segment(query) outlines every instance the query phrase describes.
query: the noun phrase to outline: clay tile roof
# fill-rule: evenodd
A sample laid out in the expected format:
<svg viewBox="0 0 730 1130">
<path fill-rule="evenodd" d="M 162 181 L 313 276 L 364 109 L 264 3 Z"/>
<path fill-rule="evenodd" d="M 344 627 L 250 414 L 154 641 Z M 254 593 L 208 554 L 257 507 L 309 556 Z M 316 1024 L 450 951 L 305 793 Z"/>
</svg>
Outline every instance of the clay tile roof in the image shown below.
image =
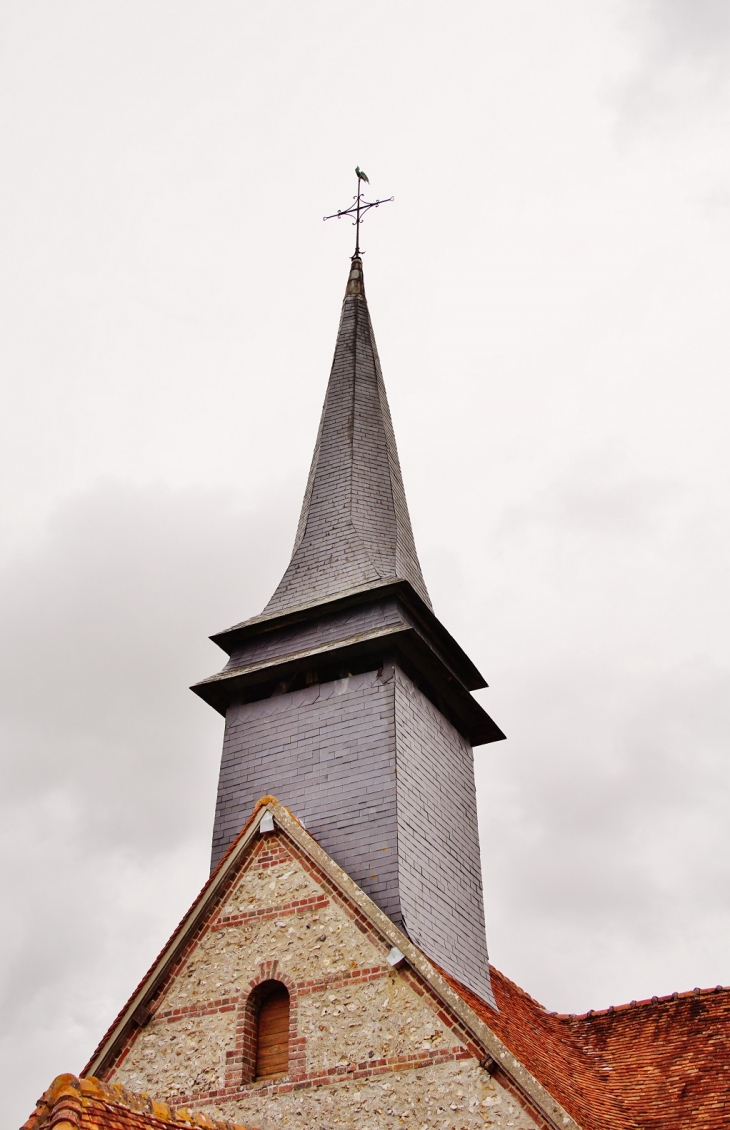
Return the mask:
<svg viewBox="0 0 730 1130">
<path fill-rule="evenodd" d="M 545 1087 L 584 1130 L 686 1130 L 689 1126 L 703 1130 L 720 1130 L 730 1125 L 730 988 L 719 987 L 662 997 L 578 1016 L 559 1015 L 548 1011 L 492 966 L 491 972 L 498 1013 L 450 977 L 448 981 L 531 1073 Z"/>
<path fill-rule="evenodd" d="M 69 1073 L 57 1077 L 38 1103 L 36 1109 L 20 1130 L 176 1130 L 246 1130 L 246 1128 L 227 1122 L 214 1121 L 199 1112 L 191 1112 L 185 1108 L 174 1108 L 150 1098 L 146 1095 L 131 1093 L 119 1085 L 107 1085 L 92 1077 L 79 1079 Z"/>
</svg>

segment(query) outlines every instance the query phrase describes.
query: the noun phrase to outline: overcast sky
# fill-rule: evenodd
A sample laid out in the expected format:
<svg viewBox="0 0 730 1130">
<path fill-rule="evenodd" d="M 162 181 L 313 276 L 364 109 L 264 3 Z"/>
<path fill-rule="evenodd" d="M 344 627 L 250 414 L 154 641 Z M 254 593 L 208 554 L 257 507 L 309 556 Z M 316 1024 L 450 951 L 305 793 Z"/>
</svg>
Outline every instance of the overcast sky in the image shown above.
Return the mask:
<svg viewBox="0 0 730 1130">
<path fill-rule="evenodd" d="M 482 699 L 510 740 L 476 751 L 489 946 L 493 962 L 552 1010 L 576 1011 L 730 980 L 730 644 L 728 481 L 730 190 L 730 8 L 725 0 L 373 0 L 366 6 L 287 0 L 1 0 L 0 14 L 0 338 L 2 343 L 0 673 L 2 907 L 0 1006 L 3 1113 L 19 1124 L 57 1072 L 78 1071 L 206 877 L 223 721 L 186 688 L 221 667 L 223 655 L 206 636 L 262 609 L 288 561 L 330 363 L 354 233 L 321 217 L 351 202 L 356 162 L 391 204 L 369 215 L 363 231 L 366 280 L 421 561 L 437 612 L 491 682 Z"/>
</svg>

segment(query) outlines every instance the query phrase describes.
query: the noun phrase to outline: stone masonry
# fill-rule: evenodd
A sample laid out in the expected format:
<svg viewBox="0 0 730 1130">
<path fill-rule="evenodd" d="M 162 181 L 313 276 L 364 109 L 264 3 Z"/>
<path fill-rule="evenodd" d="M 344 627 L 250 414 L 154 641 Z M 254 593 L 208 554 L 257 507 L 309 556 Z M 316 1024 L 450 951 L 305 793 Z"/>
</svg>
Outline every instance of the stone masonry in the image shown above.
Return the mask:
<svg viewBox="0 0 730 1130">
<path fill-rule="evenodd" d="M 423 1130 L 535 1129 L 536 1123 L 514 1096 L 480 1065 L 482 1055 L 470 1036 L 429 992 L 413 970 L 392 968 L 385 960 L 387 947 L 281 834 L 259 837 L 238 877 L 158 992 L 149 1022 L 132 1032 L 114 1065 L 103 1074 L 106 1081 L 220 1118 L 265 1130 L 305 1126 L 312 1130 L 357 1126 L 361 1130 L 400 1130 L 405 1124 Z M 290 992 L 290 1072 L 285 1079 L 245 1082 L 240 1044 L 247 1001 L 260 982 L 273 977 L 284 982 Z"/>
</svg>

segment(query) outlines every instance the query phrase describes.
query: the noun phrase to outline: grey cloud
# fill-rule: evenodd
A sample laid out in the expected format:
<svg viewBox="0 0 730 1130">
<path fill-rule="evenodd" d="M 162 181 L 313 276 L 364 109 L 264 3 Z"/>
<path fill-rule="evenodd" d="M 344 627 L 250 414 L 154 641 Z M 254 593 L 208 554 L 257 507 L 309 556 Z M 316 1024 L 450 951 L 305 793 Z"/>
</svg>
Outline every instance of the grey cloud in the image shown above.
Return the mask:
<svg viewBox="0 0 730 1130">
<path fill-rule="evenodd" d="M 108 485 L 66 504 L 53 518 L 43 542 L 32 556 L 5 567 L 0 608 L 4 644 L 0 666 L 0 704 L 5 754 L 5 795 L 59 793 L 82 814 L 89 842 L 129 841 L 129 811 L 138 810 L 140 852 L 168 842 L 191 816 L 190 775 L 215 772 L 214 760 L 202 763 L 200 749 L 211 739 L 211 713 L 186 689 L 189 683 L 213 671 L 224 657 L 205 637 L 264 603 L 274 559 L 284 560 L 286 521 L 276 523 L 276 506 L 268 519 L 244 520 L 233 500 L 219 494 L 142 491 Z M 157 795 L 161 790 L 178 818 L 162 831 Z"/>
<path fill-rule="evenodd" d="M 623 482 L 592 486 L 565 485 L 559 500 L 559 518 L 576 528 L 589 529 L 632 536 L 652 533 L 660 517 L 662 508 L 675 500 L 677 489 L 673 483 L 654 479 L 637 478 Z"/>
<path fill-rule="evenodd" d="M 700 661 L 652 674 L 618 658 L 610 662 L 511 673 L 518 695 L 507 705 L 511 749 L 490 764 L 490 753 L 483 754 L 485 783 L 493 798 L 484 808 L 485 881 L 491 900 L 491 953 L 496 963 L 517 974 L 527 957 L 524 906 L 530 907 L 531 938 L 557 939 L 555 964 L 544 957 L 529 989 L 553 1007 L 583 1009 L 620 1002 L 621 987 L 654 954 L 656 992 L 693 987 L 671 983 L 665 948 L 692 923 L 730 922 L 730 832 L 726 819 L 730 798 L 727 769 L 730 726 L 730 670 Z M 635 972 L 601 967 L 595 955 L 601 944 L 616 953 L 633 953 Z M 696 954 L 696 977 L 713 984 L 724 975 L 716 954 Z M 594 996 L 588 1000 L 584 986 L 590 982 Z M 592 976 L 584 979 L 581 969 L 591 966 Z"/>
<path fill-rule="evenodd" d="M 571 467 L 570 474 L 548 483 L 537 498 L 504 512 L 499 533 L 513 536 L 521 530 L 534 530 L 538 527 L 568 531 L 573 534 L 617 536 L 629 539 L 651 537 L 656 531 L 667 509 L 677 502 L 684 490 L 678 483 L 654 477 L 622 474 L 610 459 L 584 460 Z"/>
<path fill-rule="evenodd" d="M 2 899 L 5 925 L 0 942 L 0 1048 L 18 1103 L 4 1113 L 23 1122 L 39 1093 L 59 1071 L 78 1070 L 206 877 L 221 735 L 220 719 L 187 689 L 190 683 L 218 669 L 225 657 L 206 636 L 263 607 L 286 559 L 293 518 L 272 498 L 261 515 L 243 513 L 235 495 L 212 491 L 143 490 L 106 483 L 60 506 L 35 550 L 6 565 L 0 578 L 0 682 Z"/>
<path fill-rule="evenodd" d="M 654 36 L 656 51 L 676 58 L 693 57 L 700 60 L 709 56 L 722 56 L 727 59 L 726 53 L 730 40 L 730 10 L 724 0 L 649 0 L 644 5 Z"/>
<path fill-rule="evenodd" d="M 724 92 L 719 106 L 717 100 L 727 84 L 727 64 L 730 45 L 730 11 L 723 0 L 644 0 L 639 4 L 627 5 L 625 13 L 626 25 L 633 35 L 639 53 L 636 64 L 616 87 L 618 114 L 618 136 L 624 139 L 647 127 L 669 129 L 675 134 L 707 129 L 707 121 L 725 102 Z"/>
</svg>

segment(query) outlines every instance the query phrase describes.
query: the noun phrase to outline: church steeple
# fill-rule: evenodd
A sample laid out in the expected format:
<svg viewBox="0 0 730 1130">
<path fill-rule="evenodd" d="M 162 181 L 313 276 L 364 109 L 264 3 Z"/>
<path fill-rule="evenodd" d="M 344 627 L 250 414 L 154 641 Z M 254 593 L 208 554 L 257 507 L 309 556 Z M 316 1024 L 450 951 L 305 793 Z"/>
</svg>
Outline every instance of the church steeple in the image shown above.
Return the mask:
<svg viewBox="0 0 730 1130">
<path fill-rule="evenodd" d="M 364 289 L 362 261 L 355 256 L 349 273 L 332 367 L 291 561 L 280 583 L 265 610 L 265 614 L 287 610 L 318 598 L 329 598 L 376 582 L 406 580 L 430 608 L 430 603 L 416 551 L 384 384 Z"/>
<path fill-rule="evenodd" d="M 361 259 L 352 260 L 325 402 L 291 562 L 264 612 L 212 637 L 231 657 L 223 670 L 192 688 L 227 719 L 213 838 L 213 867 L 240 830 L 260 796 L 273 794 L 289 807 L 336 862 L 429 957 L 488 1002 L 493 1003 L 486 946 L 472 747 L 505 737 L 470 692 L 486 686 L 483 677 L 433 613 L 415 549 L 390 416 L 364 290 Z"/>
</svg>

